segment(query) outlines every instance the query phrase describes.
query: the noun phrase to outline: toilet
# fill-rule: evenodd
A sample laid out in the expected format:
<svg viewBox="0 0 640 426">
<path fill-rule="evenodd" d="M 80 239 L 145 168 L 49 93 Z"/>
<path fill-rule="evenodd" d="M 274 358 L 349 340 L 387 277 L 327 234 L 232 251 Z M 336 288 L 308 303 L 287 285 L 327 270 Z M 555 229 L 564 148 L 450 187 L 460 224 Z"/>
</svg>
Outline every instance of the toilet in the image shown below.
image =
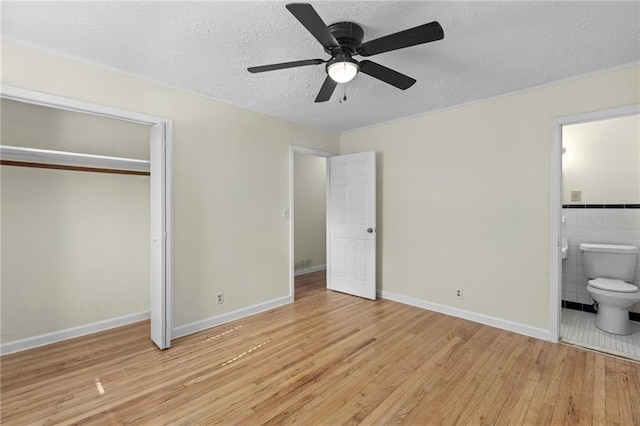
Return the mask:
<svg viewBox="0 0 640 426">
<path fill-rule="evenodd" d="M 600 329 L 607 332 L 620 335 L 631 335 L 631 327 L 629 319 L 629 309 L 635 304 L 640 302 L 640 290 L 633 283 L 638 247 L 629 245 L 592 244 L 582 243 L 580 247 L 580 253 L 583 257 L 583 266 L 585 274 L 589 279 L 587 289 L 591 296 L 598 304 L 596 319 L 596 326 Z"/>
</svg>

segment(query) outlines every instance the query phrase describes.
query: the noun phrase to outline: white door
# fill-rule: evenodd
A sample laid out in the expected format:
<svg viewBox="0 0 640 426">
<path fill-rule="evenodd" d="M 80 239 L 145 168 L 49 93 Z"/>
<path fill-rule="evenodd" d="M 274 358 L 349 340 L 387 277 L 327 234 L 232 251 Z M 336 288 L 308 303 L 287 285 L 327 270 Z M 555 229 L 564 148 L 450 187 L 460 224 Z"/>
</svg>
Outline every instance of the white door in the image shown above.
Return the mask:
<svg viewBox="0 0 640 426">
<path fill-rule="evenodd" d="M 376 180 L 375 151 L 329 157 L 328 160 L 328 204 L 327 208 L 328 258 L 327 285 L 330 289 L 370 299 L 376 299 Z"/>
<path fill-rule="evenodd" d="M 151 127 L 150 160 L 150 191 L 151 215 L 150 219 L 151 229 L 151 249 L 150 254 L 151 274 L 150 293 L 151 339 L 160 349 L 170 348 L 170 334 L 168 330 L 167 317 L 166 270 L 165 266 L 166 248 L 166 212 L 164 208 L 166 193 L 166 184 L 162 170 L 166 160 L 166 130 L 164 124 L 158 124 Z"/>
</svg>

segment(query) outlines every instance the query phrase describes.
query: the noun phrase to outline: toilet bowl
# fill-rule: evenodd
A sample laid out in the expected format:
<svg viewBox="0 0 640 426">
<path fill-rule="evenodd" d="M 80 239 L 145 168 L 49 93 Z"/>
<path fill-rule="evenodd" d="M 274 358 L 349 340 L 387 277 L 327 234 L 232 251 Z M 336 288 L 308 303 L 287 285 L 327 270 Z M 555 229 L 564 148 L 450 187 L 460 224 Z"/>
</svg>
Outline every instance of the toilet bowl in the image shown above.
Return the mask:
<svg viewBox="0 0 640 426">
<path fill-rule="evenodd" d="M 583 265 L 585 273 L 589 279 L 587 289 L 591 296 L 598 304 L 598 308 L 596 316 L 596 326 L 600 329 L 610 333 L 624 335 L 632 334 L 629 319 L 629 309 L 635 304 L 640 302 L 640 291 L 637 286 L 629 283 L 633 281 L 638 250 L 637 246 L 623 245 L 595 244 L 580 244 L 580 253 L 583 257 Z"/>
<path fill-rule="evenodd" d="M 615 280 L 600 278 L 594 280 L 590 280 L 588 284 L 587 289 L 591 296 L 598 304 L 598 309 L 596 317 L 596 325 L 599 329 L 613 334 L 626 335 L 631 334 L 631 328 L 629 318 L 629 309 L 637 303 L 640 303 L 640 290 L 636 286 L 620 280 Z M 629 291 L 619 291 L 620 288 L 625 288 Z"/>
</svg>

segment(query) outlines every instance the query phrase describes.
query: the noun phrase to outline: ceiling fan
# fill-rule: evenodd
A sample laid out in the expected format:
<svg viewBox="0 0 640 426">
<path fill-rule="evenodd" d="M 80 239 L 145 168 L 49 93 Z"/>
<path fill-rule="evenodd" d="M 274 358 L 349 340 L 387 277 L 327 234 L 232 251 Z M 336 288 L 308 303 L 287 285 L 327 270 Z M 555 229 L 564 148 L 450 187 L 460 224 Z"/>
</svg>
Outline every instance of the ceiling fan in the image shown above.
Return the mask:
<svg viewBox="0 0 640 426">
<path fill-rule="evenodd" d="M 329 60 L 313 59 L 281 63 L 247 68 L 249 72 L 256 73 L 326 63 L 327 76 L 314 102 L 324 102 L 330 99 L 338 83 L 345 83 L 352 80 L 359 71 L 398 88 L 404 90 L 412 86 L 417 80 L 379 64 L 368 60 L 357 61 L 352 57 L 358 55 L 366 57 L 386 52 L 443 39 L 445 35 L 440 24 L 435 21 L 366 42 L 362 43 L 364 33 L 362 28 L 357 24 L 352 22 L 340 22 L 327 26 L 310 4 L 304 3 L 292 3 L 285 6 L 320 43 L 331 57 Z"/>
</svg>

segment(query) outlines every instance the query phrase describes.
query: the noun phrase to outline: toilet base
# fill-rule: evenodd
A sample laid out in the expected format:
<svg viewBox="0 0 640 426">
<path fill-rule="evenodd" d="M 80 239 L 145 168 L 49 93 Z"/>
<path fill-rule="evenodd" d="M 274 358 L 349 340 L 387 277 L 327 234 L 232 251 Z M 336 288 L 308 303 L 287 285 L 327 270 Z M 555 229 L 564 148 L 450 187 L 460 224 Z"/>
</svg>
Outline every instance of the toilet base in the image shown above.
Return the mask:
<svg viewBox="0 0 640 426">
<path fill-rule="evenodd" d="M 620 307 L 604 306 L 599 303 L 595 323 L 596 327 L 606 332 L 619 335 L 631 335 L 631 327 L 629 317 L 628 309 L 621 309 Z"/>
</svg>

